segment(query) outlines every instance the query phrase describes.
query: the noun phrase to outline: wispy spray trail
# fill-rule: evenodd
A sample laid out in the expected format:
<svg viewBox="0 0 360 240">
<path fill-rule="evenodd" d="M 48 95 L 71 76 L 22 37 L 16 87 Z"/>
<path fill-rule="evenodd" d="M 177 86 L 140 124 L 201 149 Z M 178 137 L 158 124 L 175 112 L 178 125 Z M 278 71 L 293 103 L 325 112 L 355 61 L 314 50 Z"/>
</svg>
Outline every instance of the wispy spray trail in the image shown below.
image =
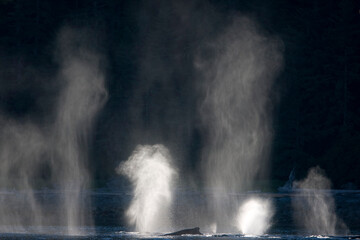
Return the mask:
<svg viewBox="0 0 360 240">
<path fill-rule="evenodd" d="M 31 225 L 40 226 L 44 223 L 43 214 L 44 210 L 38 201 L 34 192 L 34 188 L 37 183 L 34 178 L 37 176 L 37 169 L 41 167 L 44 162 L 44 152 L 47 148 L 47 143 L 41 129 L 34 125 L 29 123 L 18 123 L 8 119 L 1 119 L 0 150 L 0 180 L 2 192 L 0 196 L 0 232 L 22 232 L 26 231 L 25 226 Z M 22 192 L 14 192 L 14 190 L 20 191 Z"/>
<path fill-rule="evenodd" d="M 58 156 L 55 164 L 58 168 L 55 173 L 61 189 L 65 192 L 64 207 L 64 212 L 66 221 L 66 225 L 70 226 L 69 234 L 76 234 L 76 229 L 77 225 L 87 223 L 86 218 L 90 218 L 85 213 L 87 206 L 81 191 L 87 190 L 89 186 L 90 180 L 86 164 L 87 158 L 88 143 L 93 123 L 98 112 L 106 100 L 107 93 L 104 84 L 104 76 L 101 70 L 101 59 L 98 53 L 90 51 L 85 47 L 78 47 L 79 42 L 83 44 L 84 39 L 87 35 L 86 32 L 65 29 L 60 33 L 59 43 L 61 70 L 59 77 L 63 82 L 64 88 L 58 103 L 57 120 L 55 124 L 55 139 Z"/>
<path fill-rule="evenodd" d="M 198 59 L 195 63 L 203 77 L 202 91 L 205 97 L 201 107 L 201 118 L 206 130 L 208 137 L 203 154 L 203 163 L 206 185 L 214 192 L 212 209 L 215 215 L 215 222 L 223 224 L 220 229 L 224 230 L 228 229 L 233 218 L 233 212 L 238 206 L 238 202 L 229 199 L 229 193 L 238 192 L 252 186 L 256 176 L 266 171 L 268 154 L 272 136 L 271 131 L 271 112 L 269 106 L 269 99 L 274 79 L 282 63 L 281 44 L 276 38 L 266 36 L 251 19 L 244 17 L 235 17 L 232 22 L 214 42 L 210 42 L 205 49 L 208 53 L 203 58 L 200 54 Z"/>
<path fill-rule="evenodd" d="M 0 158 L 1 188 L 15 190 L 12 195 L 0 195 L 0 232 L 18 232 L 29 231 L 26 226 L 37 226 L 36 232 L 46 232 L 42 227 L 48 225 L 58 225 L 66 227 L 65 234 L 75 235 L 84 233 L 77 227 L 92 224 L 92 218 L 88 212 L 89 206 L 81 192 L 89 188 L 90 179 L 86 164 L 89 140 L 91 139 L 91 130 L 97 114 L 106 100 L 107 93 L 104 84 L 105 80 L 101 70 L 101 59 L 99 54 L 91 50 L 91 43 L 84 41 L 89 37 L 87 31 L 65 28 L 60 31 L 57 41 L 57 47 L 60 70 L 57 79 L 61 88 L 57 104 L 53 114 L 49 114 L 49 123 L 43 126 L 27 120 L 20 121 L 1 117 Z M 51 206 L 44 203 L 35 192 L 42 186 L 38 181 L 44 178 L 45 173 L 45 187 L 53 188 L 60 193 Z M 54 121 L 50 122 L 51 116 L 55 116 Z"/>
<path fill-rule="evenodd" d="M 295 220 L 299 226 L 305 229 L 308 234 L 327 235 L 348 234 L 349 232 L 347 227 L 341 219 L 336 215 L 334 198 L 329 190 L 331 189 L 331 183 L 322 170 L 318 166 L 310 169 L 306 178 L 300 181 L 294 182 L 294 186 L 298 191 L 296 195 L 292 199 L 292 204 L 294 208 L 294 216 Z"/>
</svg>

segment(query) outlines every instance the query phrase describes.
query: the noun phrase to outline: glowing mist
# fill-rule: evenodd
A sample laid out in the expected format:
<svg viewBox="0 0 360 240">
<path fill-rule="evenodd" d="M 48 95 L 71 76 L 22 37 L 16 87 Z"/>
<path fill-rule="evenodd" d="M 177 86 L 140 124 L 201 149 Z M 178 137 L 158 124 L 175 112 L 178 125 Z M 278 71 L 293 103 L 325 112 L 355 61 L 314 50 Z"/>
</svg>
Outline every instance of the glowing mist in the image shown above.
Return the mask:
<svg viewBox="0 0 360 240">
<path fill-rule="evenodd" d="M 126 213 L 130 224 L 135 226 L 137 232 L 156 232 L 169 231 L 171 228 L 171 207 L 173 195 L 174 181 L 176 172 L 171 165 L 172 161 L 168 149 L 161 145 L 139 145 L 127 161 L 119 165 L 116 171 L 120 174 L 127 176 L 133 185 L 133 198 L 129 207 Z"/>
<path fill-rule="evenodd" d="M 84 234 L 79 230 L 78 225 L 82 226 L 86 223 L 92 225 L 92 216 L 86 213 L 90 207 L 84 196 L 83 192 L 89 188 L 90 180 L 86 163 L 87 161 L 87 149 L 93 123 L 98 112 L 105 102 L 107 96 L 107 92 L 104 86 L 105 79 L 100 66 L 100 56 L 94 52 L 81 47 L 76 46 L 77 41 L 84 41 L 82 34 L 87 34 L 69 29 L 64 29 L 59 40 L 60 59 L 62 70 L 59 77 L 63 82 L 64 89 L 59 99 L 57 120 L 55 124 L 55 130 L 56 148 L 58 158 L 52 163 L 59 168 L 55 172 L 55 178 L 64 194 L 63 207 L 61 214 L 65 220 L 65 225 L 69 226 L 68 230 L 68 234 L 73 235 Z"/>
<path fill-rule="evenodd" d="M 206 186 L 213 192 L 212 204 L 208 209 L 213 212 L 214 220 L 217 224 L 217 231 L 233 231 L 232 227 L 235 212 L 239 205 L 239 200 L 229 195 L 233 193 L 237 193 L 253 187 L 254 179 L 258 176 L 266 173 L 268 155 L 272 138 L 271 129 L 271 112 L 269 100 L 274 79 L 282 63 L 282 57 L 280 49 L 281 45 L 277 39 L 265 36 L 258 27 L 250 18 L 235 18 L 214 43 L 207 45 L 206 53 L 207 58 L 200 58 L 195 63 L 204 78 L 202 87 L 204 98 L 201 108 L 201 118 L 206 130 L 208 138 L 203 153 L 203 163 Z"/>
<path fill-rule="evenodd" d="M 272 205 L 270 201 L 258 198 L 251 198 L 243 203 L 240 207 L 235 221 L 237 229 L 244 235 L 263 235 L 268 230 L 271 225 L 271 219 L 273 215 Z"/>
<path fill-rule="evenodd" d="M 300 181 L 294 182 L 294 186 L 298 193 L 292 198 L 292 204 L 294 208 L 294 216 L 295 220 L 299 226 L 305 229 L 308 234 L 325 235 L 329 235 L 333 236 L 339 234 L 348 234 L 349 232 L 347 227 L 343 221 L 338 217 L 335 211 L 335 202 L 331 192 L 329 191 L 331 188 L 331 183 L 322 170 L 318 166 L 310 169 L 306 178 Z"/>
<path fill-rule="evenodd" d="M 49 233 L 42 227 L 51 225 L 64 227 L 64 234 L 73 235 L 92 234 L 88 231 L 82 232 L 80 226 L 93 226 L 92 217 L 90 211 L 90 205 L 85 193 L 89 188 L 90 178 L 87 166 L 87 155 L 89 144 L 91 140 L 91 131 L 97 115 L 106 100 L 107 94 L 104 84 L 106 80 L 101 70 L 100 57 L 96 52 L 89 49 L 88 36 L 87 32 L 80 29 L 65 28 L 60 31 L 57 40 L 57 52 L 56 56 L 59 64 L 59 71 L 56 78 L 60 91 L 57 102 L 46 126 L 29 121 L 17 121 L 0 116 L 0 187 L 6 190 L 10 189 L 11 194 L 0 194 L 0 232 L 26 232 Z M 53 202 L 45 204 L 37 192 L 41 187 L 40 182 L 56 193 Z M 29 231 L 29 225 L 34 227 Z"/>
</svg>

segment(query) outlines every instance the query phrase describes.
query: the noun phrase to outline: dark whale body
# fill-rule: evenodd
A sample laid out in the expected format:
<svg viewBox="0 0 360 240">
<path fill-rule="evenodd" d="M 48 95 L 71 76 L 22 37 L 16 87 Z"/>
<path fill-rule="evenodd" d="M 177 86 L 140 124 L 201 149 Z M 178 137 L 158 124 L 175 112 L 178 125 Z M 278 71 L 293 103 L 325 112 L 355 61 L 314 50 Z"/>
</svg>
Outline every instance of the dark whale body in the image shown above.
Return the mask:
<svg viewBox="0 0 360 240">
<path fill-rule="evenodd" d="M 163 236 L 179 236 L 188 234 L 191 235 L 202 235 L 201 231 L 200 233 L 200 228 L 198 227 L 197 227 L 190 229 L 186 229 L 171 233 L 166 234 Z"/>
</svg>

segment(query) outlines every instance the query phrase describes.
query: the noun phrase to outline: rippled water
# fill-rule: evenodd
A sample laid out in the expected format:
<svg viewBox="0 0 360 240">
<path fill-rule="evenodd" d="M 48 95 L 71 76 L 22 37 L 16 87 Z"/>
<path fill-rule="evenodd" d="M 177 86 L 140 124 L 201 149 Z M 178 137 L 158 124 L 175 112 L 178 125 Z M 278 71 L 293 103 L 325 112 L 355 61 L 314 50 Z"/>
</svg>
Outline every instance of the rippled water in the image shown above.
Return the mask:
<svg viewBox="0 0 360 240">
<path fill-rule="evenodd" d="M 256 239 L 360 239 L 360 235 L 336 236 L 322 236 L 308 235 L 310 236 L 302 235 L 278 234 L 269 234 L 262 236 L 247 236 L 236 234 L 205 234 L 200 236 L 194 235 L 172 236 L 171 237 L 154 234 L 141 234 L 133 232 L 116 231 L 112 231 L 107 228 L 106 232 L 95 234 L 97 235 L 81 236 L 67 236 L 52 234 L 47 235 L 31 234 L 0 234 L 0 239 L 104 239 L 102 240 L 110 239 L 151 239 L 196 239 L 200 240 L 213 239 L 225 240 L 230 239 L 249 239 L 247 240 Z"/>
<path fill-rule="evenodd" d="M 83 232 L 96 233 L 92 235 L 82 236 L 63 236 L 67 228 L 60 226 L 42 226 L 40 229 L 48 234 L 37 234 L 39 227 L 35 226 L 25 226 L 17 231 L 13 226 L 14 232 L 1 231 L 0 235 L 0 239 L 200 239 L 309 239 L 360 239 L 360 191 L 332 191 L 337 206 L 336 211 L 348 226 L 350 230 L 350 234 L 346 236 L 316 236 L 308 234 L 304 229 L 299 229 L 295 224 L 292 217 L 292 212 L 291 197 L 301 197 L 301 194 L 294 195 L 293 193 L 268 193 L 254 192 L 243 194 L 232 194 L 232 196 L 239 198 L 246 198 L 250 195 L 256 195 L 265 198 L 271 199 L 276 210 L 273 220 L 273 223 L 267 235 L 261 236 L 245 236 L 237 233 L 211 234 L 205 234 L 201 236 L 190 235 L 169 237 L 162 234 L 164 233 L 146 234 L 137 233 L 126 227 L 126 222 L 124 218 L 124 213 L 131 199 L 131 193 L 126 191 L 116 192 L 103 192 L 98 191 L 85 193 L 87 197 L 91 198 L 93 204 L 92 209 L 95 225 L 95 227 L 82 227 Z M 195 210 L 201 212 L 205 209 L 207 194 L 213 194 L 210 192 L 198 192 L 179 190 L 177 193 L 175 205 L 176 207 L 175 211 L 179 225 L 176 230 L 192 227 L 197 227 L 193 223 L 194 219 L 188 217 L 190 212 Z M 51 203 L 61 192 L 40 191 L 35 194 L 45 202 Z M 0 197 L 9 201 L 14 201 L 14 199 L 22 196 L 21 192 L 0 192 Z M 200 231 L 204 233 L 206 230 L 200 225 Z M 0 226 L 4 229 L 10 229 L 6 226 Z M 184 222 L 189 225 L 180 225 Z"/>
</svg>

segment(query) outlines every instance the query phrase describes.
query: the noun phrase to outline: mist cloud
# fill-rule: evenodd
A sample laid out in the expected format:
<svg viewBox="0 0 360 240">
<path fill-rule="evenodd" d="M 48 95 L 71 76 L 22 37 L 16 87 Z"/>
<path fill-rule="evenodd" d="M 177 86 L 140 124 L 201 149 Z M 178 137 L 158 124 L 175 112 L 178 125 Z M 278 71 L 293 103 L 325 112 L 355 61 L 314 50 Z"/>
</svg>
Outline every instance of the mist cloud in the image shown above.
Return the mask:
<svg viewBox="0 0 360 240">
<path fill-rule="evenodd" d="M 91 130 L 97 114 L 106 101 L 105 78 L 101 68 L 101 56 L 90 48 L 92 43 L 84 42 L 89 35 L 85 30 L 66 27 L 59 32 L 57 40 L 57 55 L 59 62 L 59 72 L 55 79 L 60 89 L 57 102 L 54 106 L 53 113 L 49 113 L 46 123 L 33 120 L 20 120 L 5 116 L 1 116 L 0 162 L 1 180 L 1 187 L 7 189 L 17 189 L 23 197 L 17 201 L 10 200 L 15 196 L 11 194 L 6 198 L 1 198 L 0 211 L 0 225 L 9 227 L 0 230 L 7 232 L 22 232 L 27 225 L 42 226 L 50 224 L 67 226 L 66 234 L 79 234 L 78 225 L 92 225 L 92 218 L 89 214 L 89 204 L 82 193 L 89 188 L 90 180 L 87 165 L 88 144 L 91 138 Z M 43 187 L 57 189 L 63 196 L 56 199 L 53 206 L 46 205 L 36 196 L 36 191 Z M 41 228 L 35 231 L 43 232 Z"/>
</svg>

